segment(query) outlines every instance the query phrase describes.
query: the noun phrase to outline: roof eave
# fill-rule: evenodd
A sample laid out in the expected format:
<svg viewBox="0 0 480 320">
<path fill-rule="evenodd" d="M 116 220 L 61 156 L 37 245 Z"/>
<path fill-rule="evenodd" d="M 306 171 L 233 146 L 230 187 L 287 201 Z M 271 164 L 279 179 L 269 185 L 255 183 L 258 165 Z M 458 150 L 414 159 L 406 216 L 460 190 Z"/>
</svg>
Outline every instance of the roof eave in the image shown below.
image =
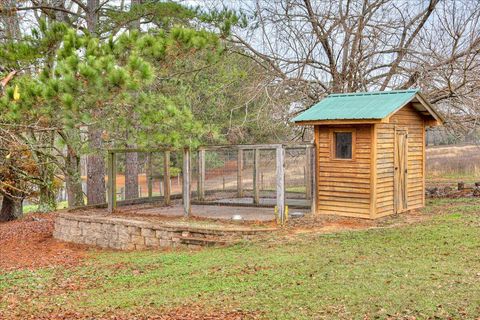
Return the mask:
<svg viewBox="0 0 480 320">
<path fill-rule="evenodd" d="M 436 120 L 439 125 L 441 125 L 444 123 L 444 119 L 427 100 L 423 95 L 418 92 L 400 106 L 394 110 L 383 119 L 388 119 L 394 114 L 404 107 L 409 103 L 415 98 L 419 101 L 432 117 Z"/>
<path fill-rule="evenodd" d="M 383 118 L 365 119 L 337 119 L 309 120 L 305 120 L 291 121 L 296 125 L 304 126 L 307 125 L 317 125 L 340 124 L 358 124 L 363 123 L 367 124 L 378 123 L 388 123 L 391 116 L 410 103 L 415 99 L 419 100 L 418 101 L 426 111 L 435 121 L 439 125 L 443 124 L 445 121 L 443 117 L 427 100 L 417 89 L 411 96 L 410 98 L 405 101 L 399 106 L 384 117 Z"/>
<path fill-rule="evenodd" d="M 387 123 L 388 121 L 388 117 L 381 119 L 336 119 L 320 120 L 316 120 L 296 121 L 292 123 L 295 125 L 301 126 L 318 125 L 333 125 L 356 124 L 368 124 L 383 123 Z"/>
<path fill-rule="evenodd" d="M 418 92 L 416 95 L 416 96 L 419 101 L 427 110 L 430 114 L 439 124 L 440 125 L 444 124 L 445 120 L 443 116 L 436 110 L 434 106 L 430 104 L 426 98 L 420 93 Z"/>
</svg>

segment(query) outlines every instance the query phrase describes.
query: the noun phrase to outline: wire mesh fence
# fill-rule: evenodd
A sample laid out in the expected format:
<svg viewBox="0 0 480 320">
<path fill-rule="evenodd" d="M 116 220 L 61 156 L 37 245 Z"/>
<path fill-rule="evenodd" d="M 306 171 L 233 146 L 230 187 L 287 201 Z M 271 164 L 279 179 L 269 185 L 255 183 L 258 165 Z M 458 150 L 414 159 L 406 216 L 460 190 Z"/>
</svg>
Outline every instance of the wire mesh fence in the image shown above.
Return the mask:
<svg viewBox="0 0 480 320">
<path fill-rule="evenodd" d="M 137 151 L 136 150 L 121 150 L 109 151 L 108 168 L 108 172 L 106 181 L 109 193 L 114 192 L 108 197 L 112 197 L 108 203 L 115 202 L 130 204 L 134 199 L 139 201 L 150 199 L 158 200 L 167 196 L 182 195 L 182 165 L 183 161 L 181 152 L 175 151 Z"/>
<path fill-rule="evenodd" d="M 257 145 L 250 148 L 243 146 L 235 146 L 210 149 L 206 147 L 198 151 L 196 173 L 200 187 L 197 186 L 197 200 L 205 202 L 249 204 L 266 205 L 274 203 L 277 190 L 277 147 L 270 147 L 262 145 Z M 299 205 L 301 200 L 305 200 L 304 205 L 309 206 L 308 200 L 312 197 L 313 170 L 312 151 L 312 145 L 303 145 L 299 146 L 284 147 L 285 153 L 284 165 L 285 185 L 285 196 L 287 201 L 296 199 Z M 202 179 L 202 172 L 197 169 L 204 166 Z"/>
<path fill-rule="evenodd" d="M 225 150 L 205 150 L 204 163 L 204 192 L 205 194 L 204 199 L 213 200 L 223 198 L 231 198 L 236 196 L 237 190 L 237 176 L 238 154 L 237 150 L 229 149 Z M 200 179 L 197 179 L 197 190 L 200 188 L 198 187 Z M 197 177 L 201 174 L 198 170 L 197 172 Z M 199 158 L 197 152 L 197 159 Z"/>
<path fill-rule="evenodd" d="M 290 197 L 303 198 L 308 200 L 312 199 L 313 195 L 314 173 L 315 175 L 314 156 L 313 147 L 303 148 L 298 148 L 293 147 L 289 148 L 286 148 L 285 165 L 286 166 L 285 173 L 285 184 L 286 192 Z"/>
<path fill-rule="evenodd" d="M 116 170 L 116 174 L 115 178 L 116 182 L 116 197 L 117 201 L 129 200 L 139 198 L 143 198 L 148 197 L 147 166 L 147 158 L 144 153 L 134 152 L 127 152 L 125 153 L 118 154 L 115 160 Z"/>
<path fill-rule="evenodd" d="M 309 207 L 312 196 L 313 176 L 313 145 L 286 146 L 282 145 L 252 145 L 250 146 L 237 146 L 203 147 L 193 153 L 188 150 L 155 150 L 151 151 L 133 150 L 123 150 L 109 151 L 109 173 L 108 177 L 109 193 L 109 208 L 115 208 L 117 202 L 131 203 L 131 200 L 163 200 L 168 206 L 171 197 L 182 200 L 187 212 L 192 199 L 198 204 L 215 204 L 275 206 L 280 203 L 295 206 Z M 279 195 L 283 198 L 279 203 Z"/>
</svg>

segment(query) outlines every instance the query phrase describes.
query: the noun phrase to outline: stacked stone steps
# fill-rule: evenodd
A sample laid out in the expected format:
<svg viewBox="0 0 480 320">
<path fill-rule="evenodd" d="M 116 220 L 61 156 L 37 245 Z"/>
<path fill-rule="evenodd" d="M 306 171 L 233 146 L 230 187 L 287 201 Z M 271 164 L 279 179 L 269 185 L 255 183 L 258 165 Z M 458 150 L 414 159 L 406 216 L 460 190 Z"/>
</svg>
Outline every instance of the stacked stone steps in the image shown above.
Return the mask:
<svg viewBox="0 0 480 320">
<path fill-rule="evenodd" d="M 274 228 L 261 229 L 240 227 L 236 228 L 220 226 L 216 228 L 194 227 L 183 225 L 168 225 L 149 221 L 128 219 L 112 216 L 100 216 L 78 215 L 69 213 L 59 215 L 55 222 L 54 237 L 60 240 L 76 243 L 123 250 L 141 250 L 149 248 L 175 247 L 183 245 L 190 247 L 225 245 L 233 243 L 239 240 L 247 240 L 275 230 Z"/>
<path fill-rule="evenodd" d="M 180 243 L 186 245 L 190 247 L 196 247 L 194 246 L 204 247 L 223 246 L 234 243 L 235 242 L 231 240 L 217 239 L 199 238 L 193 237 L 181 237 L 180 239 Z"/>
</svg>

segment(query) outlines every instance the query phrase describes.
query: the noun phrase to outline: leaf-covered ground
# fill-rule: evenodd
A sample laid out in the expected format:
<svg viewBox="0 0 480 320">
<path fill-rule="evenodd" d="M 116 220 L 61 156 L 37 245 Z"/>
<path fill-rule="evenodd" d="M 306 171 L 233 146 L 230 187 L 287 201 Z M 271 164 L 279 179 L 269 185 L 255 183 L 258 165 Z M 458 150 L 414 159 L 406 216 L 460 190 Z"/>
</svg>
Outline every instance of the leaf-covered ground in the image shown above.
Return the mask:
<svg viewBox="0 0 480 320">
<path fill-rule="evenodd" d="M 13 221 L 5 223 L 0 223 L 0 271 L 22 269 L 33 269 L 43 267 L 68 266 L 76 265 L 82 260 L 85 255 L 86 247 L 77 245 L 59 242 L 52 238 L 52 234 L 55 214 L 32 214 L 19 221 Z"/>
<path fill-rule="evenodd" d="M 480 315 L 480 200 L 472 198 L 436 200 L 428 205 L 424 212 L 430 218 L 403 226 L 327 234 L 306 233 L 286 238 L 274 238 L 255 243 L 245 243 L 226 248 L 215 248 L 198 251 L 172 251 L 118 252 L 90 250 L 81 265 L 61 264 L 54 266 L 4 271 L 0 275 L 0 318 L 13 319 L 35 318 L 48 319 L 102 318 L 111 319 L 315 319 L 398 319 L 421 319 L 430 318 L 477 319 Z"/>
</svg>

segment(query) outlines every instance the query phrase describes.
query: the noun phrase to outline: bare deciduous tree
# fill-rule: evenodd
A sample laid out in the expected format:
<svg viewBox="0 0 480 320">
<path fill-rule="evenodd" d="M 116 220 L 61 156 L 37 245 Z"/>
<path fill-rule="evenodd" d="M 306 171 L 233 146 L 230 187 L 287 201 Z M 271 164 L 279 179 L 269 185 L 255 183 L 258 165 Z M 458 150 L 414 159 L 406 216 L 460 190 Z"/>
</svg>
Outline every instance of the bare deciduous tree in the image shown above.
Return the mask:
<svg viewBox="0 0 480 320">
<path fill-rule="evenodd" d="M 244 1 L 233 9 L 240 9 L 249 19 L 249 28 L 235 28 L 229 40 L 238 51 L 249 56 L 267 69 L 278 81 L 282 81 L 287 93 L 293 94 L 293 101 L 300 102 L 301 109 L 307 107 L 327 93 L 396 89 L 421 88 L 431 101 L 439 106 L 447 115 L 452 125 L 459 127 L 458 120 L 468 119 L 476 122 L 480 117 L 475 105 L 475 94 L 480 88 L 478 76 L 480 72 L 480 2 L 467 0 L 453 1 L 426 0 L 413 3 L 409 1 L 385 0 L 342 1 L 338 0 L 317 1 L 311 0 L 293 0 L 273 1 L 256 0 Z"/>
</svg>

